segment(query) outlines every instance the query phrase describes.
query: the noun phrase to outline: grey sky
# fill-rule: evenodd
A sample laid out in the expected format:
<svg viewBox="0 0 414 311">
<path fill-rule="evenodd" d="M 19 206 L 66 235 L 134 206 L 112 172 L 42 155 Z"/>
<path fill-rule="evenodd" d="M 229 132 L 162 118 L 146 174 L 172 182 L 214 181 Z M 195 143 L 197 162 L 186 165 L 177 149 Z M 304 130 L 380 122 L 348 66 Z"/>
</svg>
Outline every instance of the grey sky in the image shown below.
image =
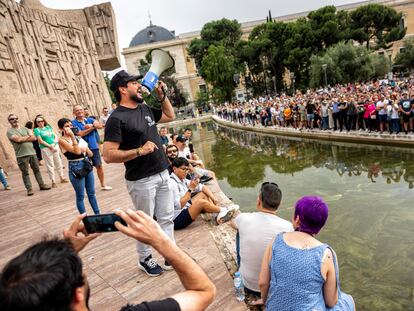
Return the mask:
<svg viewBox="0 0 414 311">
<path fill-rule="evenodd" d="M 223 18 L 234 19 L 243 22 L 265 19 L 270 8 L 273 17 L 317 9 L 323 6 L 335 4 L 336 6 L 349 3 L 361 2 L 361 0 L 259 0 L 252 1 L 241 0 L 210 0 L 206 1 L 188 0 L 166 0 L 150 1 L 117 0 L 110 1 L 115 11 L 119 44 L 121 50 L 128 46 L 133 36 L 140 30 L 149 25 L 148 11 L 150 13 L 153 24 L 165 27 L 170 30 L 174 30 L 177 35 L 182 33 L 200 30 L 204 24 L 210 21 Z M 108 0 L 41 0 L 43 5 L 50 8 L 61 9 L 72 9 L 81 8 L 99 3 L 106 2 Z"/>
</svg>

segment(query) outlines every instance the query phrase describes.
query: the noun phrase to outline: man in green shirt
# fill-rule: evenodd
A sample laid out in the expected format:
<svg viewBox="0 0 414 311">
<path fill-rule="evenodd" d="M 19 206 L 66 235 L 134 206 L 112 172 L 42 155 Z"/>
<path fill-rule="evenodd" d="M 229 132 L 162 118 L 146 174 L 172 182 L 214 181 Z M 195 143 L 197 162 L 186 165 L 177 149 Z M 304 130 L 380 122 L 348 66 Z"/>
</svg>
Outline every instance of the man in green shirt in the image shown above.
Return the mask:
<svg viewBox="0 0 414 311">
<path fill-rule="evenodd" d="M 33 147 L 32 142 L 36 140 L 36 138 L 28 129 L 24 127 L 20 127 L 18 121 L 18 117 L 13 114 L 8 115 L 8 120 L 11 126 L 7 131 L 7 136 L 11 143 L 14 149 L 16 155 L 17 161 L 18 166 L 21 171 L 24 184 L 27 190 L 27 195 L 30 196 L 34 194 L 32 188 L 32 186 L 29 175 L 29 165 L 31 166 L 37 182 L 39 184 L 40 190 L 48 190 L 52 188 L 45 184 L 43 180 L 40 172 L 39 165 L 38 161 L 36 157 L 36 153 Z"/>
</svg>

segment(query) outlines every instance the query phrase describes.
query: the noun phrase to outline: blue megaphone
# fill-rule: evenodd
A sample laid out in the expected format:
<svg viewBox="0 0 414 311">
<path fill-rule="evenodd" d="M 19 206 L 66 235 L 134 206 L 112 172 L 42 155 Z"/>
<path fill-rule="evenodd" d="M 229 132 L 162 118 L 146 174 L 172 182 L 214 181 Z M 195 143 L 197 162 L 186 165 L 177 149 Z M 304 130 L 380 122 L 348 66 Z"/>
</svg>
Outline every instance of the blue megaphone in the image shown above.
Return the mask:
<svg viewBox="0 0 414 311">
<path fill-rule="evenodd" d="M 165 71 L 169 69 L 174 67 L 174 60 L 171 55 L 167 52 L 163 50 L 159 49 L 154 49 L 150 52 L 152 61 L 151 66 L 149 70 L 144 77 L 141 83 L 143 87 L 145 87 L 150 93 L 154 89 L 159 79 L 159 76 Z"/>
</svg>

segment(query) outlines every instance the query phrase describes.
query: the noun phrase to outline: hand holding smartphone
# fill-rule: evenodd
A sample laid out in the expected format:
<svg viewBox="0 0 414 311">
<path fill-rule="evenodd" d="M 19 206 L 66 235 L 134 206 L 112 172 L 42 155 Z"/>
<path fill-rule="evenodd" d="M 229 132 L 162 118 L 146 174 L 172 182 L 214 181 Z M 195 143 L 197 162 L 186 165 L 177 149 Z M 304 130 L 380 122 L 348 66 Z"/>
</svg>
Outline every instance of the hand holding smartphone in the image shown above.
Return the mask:
<svg viewBox="0 0 414 311">
<path fill-rule="evenodd" d="M 89 234 L 92 233 L 97 233 L 114 232 L 119 230 L 115 226 L 115 222 L 118 221 L 123 225 L 127 226 L 124 220 L 120 217 L 113 213 L 108 214 L 104 214 L 87 216 L 82 219 L 86 230 Z"/>
</svg>

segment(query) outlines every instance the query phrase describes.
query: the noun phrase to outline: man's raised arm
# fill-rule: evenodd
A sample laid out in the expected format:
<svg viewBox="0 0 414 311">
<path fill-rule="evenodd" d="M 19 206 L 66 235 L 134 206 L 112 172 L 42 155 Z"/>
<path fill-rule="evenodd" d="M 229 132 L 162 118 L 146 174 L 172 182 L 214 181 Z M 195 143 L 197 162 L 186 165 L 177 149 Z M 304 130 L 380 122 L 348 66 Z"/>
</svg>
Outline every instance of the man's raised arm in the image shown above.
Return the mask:
<svg viewBox="0 0 414 311">
<path fill-rule="evenodd" d="M 161 118 L 158 122 L 158 123 L 162 123 L 169 122 L 175 120 L 175 113 L 172 105 L 168 97 L 166 96 L 165 91 L 166 85 L 162 82 L 160 81 L 157 86 L 156 90 L 158 97 L 162 100 L 161 105 L 162 114 Z"/>
<path fill-rule="evenodd" d="M 191 258 L 172 242 L 157 223 L 152 218 L 141 211 L 134 211 L 130 209 L 125 212 L 117 210 L 115 213 L 119 216 L 127 223 L 127 227 L 118 222 L 114 223 L 118 230 L 125 234 L 153 247 L 173 266 L 186 290 L 170 297 L 178 302 L 182 311 L 194 311 L 206 309 L 211 303 L 215 297 L 216 289 L 214 285 L 203 270 Z"/>
</svg>

